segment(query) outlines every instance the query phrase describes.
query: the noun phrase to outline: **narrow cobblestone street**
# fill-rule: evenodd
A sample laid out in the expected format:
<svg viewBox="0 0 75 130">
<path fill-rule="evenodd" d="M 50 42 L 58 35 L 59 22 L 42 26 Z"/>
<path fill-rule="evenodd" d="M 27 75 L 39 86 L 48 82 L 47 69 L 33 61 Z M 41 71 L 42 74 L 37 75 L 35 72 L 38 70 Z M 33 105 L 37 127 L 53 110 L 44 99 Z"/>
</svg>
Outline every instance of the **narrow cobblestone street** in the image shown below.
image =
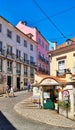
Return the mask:
<svg viewBox="0 0 75 130">
<path fill-rule="evenodd" d="M 45 124 L 35 121 L 28 119 L 20 115 L 15 112 L 14 107 L 18 102 L 20 102 L 26 98 L 27 98 L 32 95 L 31 94 L 29 91 L 29 93 L 24 91 L 20 92 L 15 93 L 16 97 L 12 97 L 10 98 L 11 97 L 6 98 L 4 97 L 0 97 L 0 130 L 61 130 L 59 129 L 64 130 L 75 130 L 71 128 L 62 128 L 49 125 Z"/>
</svg>

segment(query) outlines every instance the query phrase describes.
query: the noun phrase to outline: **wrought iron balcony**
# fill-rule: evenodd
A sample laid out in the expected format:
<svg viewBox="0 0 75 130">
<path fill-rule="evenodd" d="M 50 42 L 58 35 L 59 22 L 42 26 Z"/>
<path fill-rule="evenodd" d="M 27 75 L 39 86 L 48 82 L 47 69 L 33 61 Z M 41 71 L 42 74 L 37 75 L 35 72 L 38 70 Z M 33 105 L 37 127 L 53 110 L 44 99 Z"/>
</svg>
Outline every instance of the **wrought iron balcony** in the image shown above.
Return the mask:
<svg viewBox="0 0 75 130">
<path fill-rule="evenodd" d="M 11 67 L 9 68 L 8 66 L 7 71 L 8 73 L 12 73 L 12 68 Z"/>
<path fill-rule="evenodd" d="M 28 73 L 24 71 L 24 76 L 26 76 L 27 78 L 28 74 Z"/>
<path fill-rule="evenodd" d="M 71 72 L 69 68 L 68 69 L 64 69 L 58 70 L 56 72 L 56 76 L 62 76 L 66 74 L 66 73 L 70 73 Z"/>
<path fill-rule="evenodd" d="M 12 54 L 12 58 L 15 59 L 16 59 L 16 56 L 13 52 Z"/>
<path fill-rule="evenodd" d="M 29 64 L 29 60 L 24 60 L 24 62 L 23 60 L 24 64 Z"/>
<path fill-rule="evenodd" d="M 39 59 L 43 61 L 44 62 L 46 62 L 46 60 L 43 56 L 39 55 L 39 57 L 38 55 Z"/>
<path fill-rule="evenodd" d="M 49 61 L 45 59 L 45 63 L 48 64 L 49 64 Z"/>
<path fill-rule="evenodd" d="M 5 56 L 6 54 L 5 55 L 5 50 L 1 49 L 0 51 L 0 55 L 1 55 Z"/>
<path fill-rule="evenodd" d="M 30 65 L 36 67 L 36 66 L 35 62 L 30 61 Z"/>
<path fill-rule="evenodd" d="M 16 74 L 20 76 L 21 75 L 21 71 L 20 70 L 16 70 Z"/>
<path fill-rule="evenodd" d="M 15 54 L 11 52 L 12 53 L 8 52 L 7 51 L 6 56 L 7 58 L 16 59 L 16 55 Z"/>
</svg>

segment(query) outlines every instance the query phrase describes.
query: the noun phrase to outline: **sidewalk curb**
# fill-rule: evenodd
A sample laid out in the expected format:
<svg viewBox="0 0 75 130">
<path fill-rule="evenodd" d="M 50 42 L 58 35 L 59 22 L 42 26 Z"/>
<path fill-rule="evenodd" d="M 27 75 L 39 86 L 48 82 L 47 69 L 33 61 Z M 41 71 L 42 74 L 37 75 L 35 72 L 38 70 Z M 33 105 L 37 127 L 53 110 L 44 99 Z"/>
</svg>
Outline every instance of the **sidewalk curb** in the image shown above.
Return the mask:
<svg viewBox="0 0 75 130">
<path fill-rule="evenodd" d="M 32 119 L 33 120 L 38 121 L 42 123 L 49 124 L 47 125 L 52 125 L 58 127 L 73 128 L 75 128 L 75 122 L 60 115 L 57 115 L 57 112 L 56 114 L 53 112 L 53 111 L 41 109 L 35 108 L 37 109 L 33 108 L 35 109 L 28 108 L 30 109 L 26 108 L 27 107 L 22 105 L 26 102 L 24 101 L 28 101 L 30 98 L 27 99 L 22 101 L 14 106 L 14 110 L 19 114 L 25 117 L 26 118 Z M 55 114 L 55 115 L 51 115 L 54 117 L 55 116 L 55 117 L 56 118 L 51 118 L 50 116 L 51 114 Z M 47 119 L 45 119 L 46 116 Z M 50 115 L 48 114 L 50 113 Z"/>
</svg>

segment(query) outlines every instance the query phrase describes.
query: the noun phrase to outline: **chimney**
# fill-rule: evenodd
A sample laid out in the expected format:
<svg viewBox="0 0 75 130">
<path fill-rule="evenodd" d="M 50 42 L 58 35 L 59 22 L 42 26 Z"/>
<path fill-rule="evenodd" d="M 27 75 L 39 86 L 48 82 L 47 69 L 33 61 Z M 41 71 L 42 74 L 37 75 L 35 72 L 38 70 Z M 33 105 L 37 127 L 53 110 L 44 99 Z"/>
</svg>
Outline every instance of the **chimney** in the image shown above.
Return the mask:
<svg viewBox="0 0 75 130">
<path fill-rule="evenodd" d="M 53 45 L 53 49 L 56 50 L 57 46 L 57 42 L 56 41 L 52 41 Z"/>
<path fill-rule="evenodd" d="M 20 22 L 24 25 L 27 25 L 27 21 L 22 21 Z"/>
</svg>

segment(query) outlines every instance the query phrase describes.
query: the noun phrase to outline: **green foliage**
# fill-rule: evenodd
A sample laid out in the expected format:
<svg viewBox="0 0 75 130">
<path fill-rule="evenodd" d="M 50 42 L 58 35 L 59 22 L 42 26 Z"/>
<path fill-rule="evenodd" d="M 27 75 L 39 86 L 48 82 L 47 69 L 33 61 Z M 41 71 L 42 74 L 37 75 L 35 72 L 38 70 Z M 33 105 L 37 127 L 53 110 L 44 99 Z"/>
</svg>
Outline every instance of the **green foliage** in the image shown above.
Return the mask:
<svg viewBox="0 0 75 130">
<path fill-rule="evenodd" d="M 69 108 L 67 109 L 70 110 L 70 99 L 66 104 L 66 101 L 62 100 L 60 101 L 59 102 L 59 107 L 61 107 L 63 109 Z"/>
</svg>

